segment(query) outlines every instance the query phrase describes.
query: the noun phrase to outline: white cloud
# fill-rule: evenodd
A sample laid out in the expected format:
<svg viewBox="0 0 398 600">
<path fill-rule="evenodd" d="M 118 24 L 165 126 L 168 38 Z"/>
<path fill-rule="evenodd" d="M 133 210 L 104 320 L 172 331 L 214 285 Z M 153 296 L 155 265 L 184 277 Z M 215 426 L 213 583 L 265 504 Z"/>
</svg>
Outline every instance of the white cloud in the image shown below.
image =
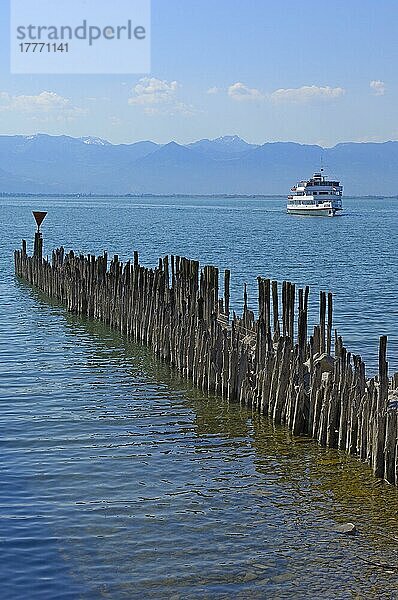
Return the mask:
<svg viewBox="0 0 398 600">
<path fill-rule="evenodd" d="M 12 95 L 6 92 L 0 92 L 0 112 L 14 112 L 31 115 L 45 119 L 66 120 L 71 120 L 82 115 L 86 114 L 86 110 L 73 105 L 70 99 L 64 97 L 54 92 L 44 91 L 37 95 Z"/>
<path fill-rule="evenodd" d="M 177 81 L 168 82 L 168 81 L 155 78 L 143 77 L 139 81 L 133 89 L 134 95 L 128 101 L 130 105 L 138 104 L 139 105 L 148 105 L 168 103 L 173 100 L 179 85 Z"/>
<path fill-rule="evenodd" d="M 221 89 L 216 86 L 209 88 L 206 93 L 210 95 L 215 95 L 222 91 Z"/>
<path fill-rule="evenodd" d="M 281 88 L 276 90 L 270 94 L 270 99 L 275 102 L 281 102 L 304 103 L 319 99 L 322 100 L 330 100 L 338 98 L 345 94 L 345 89 L 340 87 L 320 86 L 313 85 L 311 86 L 304 86 L 297 88 Z"/>
<path fill-rule="evenodd" d="M 370 87 L 373 91 L 374 95 L 379 96 L 385 95 L 386 87 L 384 82 L 380 80 L 373 80 L 369 83 Z"/>
<path fill-rule="evenodd" d="M 128 105 L 138 105 L 143 107 L 146 114 L 150 116 L 160 115 L 164 114 L 171 115 L 181 114 L 187 116 L 193 115 L 198 111 L 191 105 L 186 104 L 180 101 L 176 95 L 181 85 L 176 81 L 161 80 L 153 77 L 142 77 L 132 90 L 133 95 L 128 101 Z"/>
<path fill-rule="evenodd" d="M 228 87 L 228 91 L 227 92 L 229 97 L 236 101 L 246 101 L 261 100 L 265 97 L 258 89 L 254 88 L 250 88 L 241 82 L 236 82 Z"/>
<path fill-rule="evenodd" d="M 280 88 L 270 93 L 266 93 L 256 88 L 251 88 L 241 82 L 236 82 L 228 87 L 227 93 L 229 97 L 236 101 L 267 101 L 277 102 L 304 103 L 310 102 L 318 99 L 323 100 L 331 100 L 340 97 L 345 94 L 345 89 L 340 87 L 322 86 L 304 86 L 297 88 Z"/>
</svg>

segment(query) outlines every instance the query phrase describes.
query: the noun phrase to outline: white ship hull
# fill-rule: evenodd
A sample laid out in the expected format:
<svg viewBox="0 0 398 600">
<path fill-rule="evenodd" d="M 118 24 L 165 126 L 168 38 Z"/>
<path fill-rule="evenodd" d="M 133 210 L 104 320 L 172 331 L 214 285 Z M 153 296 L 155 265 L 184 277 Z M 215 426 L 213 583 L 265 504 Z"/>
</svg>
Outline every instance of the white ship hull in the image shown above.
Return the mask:
<svg viewBox="0 0 398 600">
<path fill-rule="evenodd" d="M 289 207 L 288 205 L 287 209 L 287 213 L 289 214 L 307 216 L 321 216 L 326 217 L 324 216 L 332 217 L 337 216 L 341 213 L 341 209 L 337 209 L 328 207 L 326 208 L 322 207 L 302 206 L 295 206 Z"/>
</svg>

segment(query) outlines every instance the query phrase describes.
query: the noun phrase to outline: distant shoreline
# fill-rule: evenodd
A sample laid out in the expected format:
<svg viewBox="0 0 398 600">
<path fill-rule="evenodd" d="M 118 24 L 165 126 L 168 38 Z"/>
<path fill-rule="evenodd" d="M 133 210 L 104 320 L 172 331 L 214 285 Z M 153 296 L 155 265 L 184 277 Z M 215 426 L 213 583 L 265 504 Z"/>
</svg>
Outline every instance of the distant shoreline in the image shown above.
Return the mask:
<svg viewBox="0 0 398 600">
<path fill-rule="evenodd" d="M 116 194 L 74 193 L 56 193 L 12 193 L 0 192 L 0 197 L 14 197 L 18 196 L 25 197 L 42 197 L 65 198 L 134 198 L 179 197 L 218 197 L 223 198 L 227 197 L 252 198 L 259 198 L 266 197 L 270 198 L 283 196 L 283 194 L 275 194 L 271 195 L 263 194 L 211 194 L 188 194 L 177 193 L 173 194 L 167 193 L 163 194 L 147 193 L 139 193 L 135 194 L 131 193 L 125 194 Z"/>
<path fill-rule="evenodd" d="M 51 193 L 18 193 L 0 192 L 0 198 L 13 198 L 17 197 L 28 198 L 54 198 L 83 199 L 118 198 L 208 198 L 232 198 L 253 199 L 264 198 L 268 199 L 285 197 L 285 194 L 196 194 L 184 194 L 180 193 L 172 194 L 168 193 L 162 194 L 147 193 L 137 194 L 106 194 L 64 193 L 66 194 L 58 193 L 57 194 Z M 391 199 L 398 199 L 398 195 L 348 195 L 343 198 L 368 198 Z"/>
</svg>

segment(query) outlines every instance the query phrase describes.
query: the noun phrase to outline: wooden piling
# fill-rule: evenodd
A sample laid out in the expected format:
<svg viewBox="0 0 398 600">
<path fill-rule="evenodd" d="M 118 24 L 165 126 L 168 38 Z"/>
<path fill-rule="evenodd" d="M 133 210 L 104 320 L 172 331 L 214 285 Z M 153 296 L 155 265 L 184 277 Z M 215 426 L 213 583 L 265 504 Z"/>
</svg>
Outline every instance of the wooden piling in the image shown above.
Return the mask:
<svg viewBox="0 0 398 600">
<path fill-rule="evenodd" d="M 258 277 L 258 317 L 248 306 L 248 286 L 244 285 L 243 312 L 240 316 L 230 310 L 230 270 L 224 270 L 224 295 L 219 299 L 219 270 L 214 266 L 200 267 L 198 262 L 177 256 L 161 257 L 153 270 L 140 265 L 138 253 L 134 252 L 133 261 L 123 264 L 116 254 L 108 266 L 108 254 L 81 256 L 58 247 L 52 254 L 51 260 L 43 259 L 43 243 L 41 232 L 35 235 L 33 257 L 27 255 L 26 240 L 14 255 L 15 274 L 63 305 L 68 311 L 96 319 L 119 331 L 128 338 L 150 346 L 158 358 L 168 363 L 183 377 L 190 380 L 205 393 L 221 395 L 226 400 L 239 402 L 269 416 L 276 423 L 285 424 L 296 435 L 310 435 L 324 446 L 337 447 L 368 462 L 375 474 L 393 484 L 398 485 L 398 373 L 388 377 L 387 336 L 380 337 L 378 376 L 367 380 L 363 359 L 348 352 L 336 331 L 332 345 L 333 297 L 321 291 L 319 299 L 319 321 L 308 340 L 308 310 L 309 288 L 296 290 L 294 283 L 285 280 L 280 288 L 277 282 Z"/>
</svg>

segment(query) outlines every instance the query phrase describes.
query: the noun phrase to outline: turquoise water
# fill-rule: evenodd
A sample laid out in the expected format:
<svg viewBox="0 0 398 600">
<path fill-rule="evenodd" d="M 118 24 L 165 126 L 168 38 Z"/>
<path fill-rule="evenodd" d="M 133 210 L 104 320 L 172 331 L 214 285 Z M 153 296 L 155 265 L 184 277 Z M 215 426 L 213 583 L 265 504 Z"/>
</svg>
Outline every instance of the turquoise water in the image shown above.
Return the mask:
<svg viewBox="0 0 398 600">
<path fill-rule="evenodd" d="M 345 199 L 345 215 L 337 219 L 315 219 L 286 216 L 283 199 L 186 198 L 106 199 L 1 199 L 0 418 L 1 465 L 0 484 L 0 599 L 252 598 L 398 598 L 398 491 L 373 479 L 366 465 L 337 452 L 319 448 L 310 440 L 293 438 L 283 429 L 241 407 L 203 396 L 155 361 L 149 351 L 130 343 L 101 325 L 74 317 L 13 278 L 12 251 L 23 237 L 32 240 L 34 229 L 31 209 L 50 211 L 43 227 L 46 253 L 59 244 L 85 252 L 109 251 L 127 259 L 138 248 L 143 264 L 155 264 L 157 256 L 173 252 L 232 269 L 233 307 L 241 308 L 243 282 L 248 280 L 251 302 L 255 306 L 255 276 L 262 275 L 312 285 L 314 303 L 319 288 L 335 291 L 336 323 L 350 349 L 366 358 L 371 373 L 376 367 L 378 335 L 388 333 L 390 367 L 398 370 L 397 281 L 398 201 L 389 199 Z M 349 521 L 356 523 L 359 534 L 349 538 L 335 532 L 336 525 Z"/>
</svg>

